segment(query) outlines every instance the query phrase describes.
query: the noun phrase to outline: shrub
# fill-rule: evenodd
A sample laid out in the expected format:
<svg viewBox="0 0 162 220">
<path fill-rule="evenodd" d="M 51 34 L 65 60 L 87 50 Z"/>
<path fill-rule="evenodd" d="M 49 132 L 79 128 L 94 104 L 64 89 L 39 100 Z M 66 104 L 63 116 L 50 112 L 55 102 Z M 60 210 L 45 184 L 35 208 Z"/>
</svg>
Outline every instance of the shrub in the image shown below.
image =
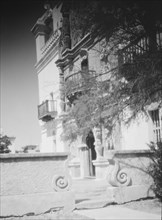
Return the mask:
<svg viewBox="0 0 162 220">
<path fill-rule="evenodd" d="M 5 153 L 10 153 L 10 149 L 7 147 L 12 144 L 11 143 L 11 142 L 9 137 L 5 135 L 3 136 L 2 134 L 0 137 L 0 154 Z"/>
<path fill-rule="evenodd" d="M 149 173 L 152 177 L 153 179 L 153 183 L 152 188 L 156 196 L 162 201 L 162 141 L 160 142 L 156 143 L 158 144 L 151 143 L 149 146 L 152 152 L 151 158 L 151 163 L 149 167 Z"/>
</svg>

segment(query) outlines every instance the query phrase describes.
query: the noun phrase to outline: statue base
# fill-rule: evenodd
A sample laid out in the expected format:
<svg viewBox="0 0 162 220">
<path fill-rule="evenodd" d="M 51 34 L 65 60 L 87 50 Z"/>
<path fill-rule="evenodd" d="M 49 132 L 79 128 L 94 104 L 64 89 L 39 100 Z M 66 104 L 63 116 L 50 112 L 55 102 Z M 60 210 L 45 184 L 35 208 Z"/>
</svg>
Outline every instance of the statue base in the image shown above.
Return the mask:
<svg viewBox="0 0 162 220">
<path fill-rule="evenodd" d="M 100 157 L 95 160 L 93 161 L 92 162 L 95 167 L 96 180 L 97 179 L 105 179 L 107 174 L 107 171 L 109 164 L 108 160 L 103 157 Z"/>
<path fill-rule="evenodd" d="M 69 162 L 68 166 L 69 170 L 69 172 L 72 178 L 76 178 L 80 177 L 80 162 L 79 158 L 76 157 L 74 158 L 70 161 Z"/>
</svg>

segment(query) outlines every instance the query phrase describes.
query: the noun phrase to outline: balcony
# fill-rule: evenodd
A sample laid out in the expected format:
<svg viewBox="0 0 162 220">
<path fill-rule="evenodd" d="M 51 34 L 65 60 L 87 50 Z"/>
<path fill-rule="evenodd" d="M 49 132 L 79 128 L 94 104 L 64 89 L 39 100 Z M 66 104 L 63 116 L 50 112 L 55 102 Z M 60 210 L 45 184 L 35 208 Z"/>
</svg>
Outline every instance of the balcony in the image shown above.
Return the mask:
<svg viewBox="0 0 162 220">
<path fill-rule="evenodd" d="M 55 118 L 57 114 L 57 104 L 56 100 L 46 100 L 46 101 L 39 105 L 38 108 L 38 119 L 46 122 Z"/>
<path fill-rule="evenodd" d="M 72 90 L 74 94 L 76 92 L 78 91 L 81 91 L 85 89 L 85 88 L 83 87 L 88 85 L 88 83 L 92 83 L 92 79 L 96 77 L 96 71 L 88 70 L 90 71 L 79 71 L 69 75 L 65 76 L 66 87 L 69 87 L 71 92 Z M 67 89 L 68 91 L 68 88 Z"/>
<path fill-rule="evenodd" d="M 118 65 L 121 75 L 128 81 L 132 80 L 136 74 L 138 72 L 144 67 L 148 66 L 149 59 L 150 60 L 155 60 L 157 64 L 157 57 L 161 57 L 162 53 L 162 30 L 159 29 L 155 36 L 156 41 L 151 41 L 148 36 L 144 35 L 140 37 L 134 41 L 129 44 L 121 50 L 118 53 Z"/>
<path fill-rule="evenodd" d="M 45 44 L 41 49 L 42 56 L 43 56 L 48 53 L 51 49 L 55 47 L 61 34 L 62 33 L 58 30 L 57 30 L 53 33 L 52 33 L 48 40 Z"/>
<path fill-rule="evenodd" d="M 127 64 L 133 64 L 136 58 L 142 57 L 142 55 L 144 55 L 150 51 L 151 45 L 150 41 L 148 36 L 144 36 L 144 35 L 134 41 L 129 44 L 121 50 L 120 50 L 118 55 L 119 57 L 119 63 L 120 65 Z M 158 30 L 156 34 L 156 48 L 157 52 L 162 50 L 162 30 Z"/>
</svg>

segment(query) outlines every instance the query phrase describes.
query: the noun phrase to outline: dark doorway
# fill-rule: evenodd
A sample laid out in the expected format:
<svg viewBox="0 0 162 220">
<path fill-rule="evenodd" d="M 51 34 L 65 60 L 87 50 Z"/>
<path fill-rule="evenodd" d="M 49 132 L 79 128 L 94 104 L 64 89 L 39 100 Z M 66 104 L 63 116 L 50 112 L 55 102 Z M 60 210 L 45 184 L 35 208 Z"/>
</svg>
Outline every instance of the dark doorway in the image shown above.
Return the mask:
<svg viewBox="0 0 162 220">
<path fill-rule="evenodd" d="M 89 155 L 90 162 L 91 172 L 91 176 L 94 176 L 95 174 L 95 168 L 93 164 L 92 163 L 93 160 L 96 160 L 96 156 L 95 145 L 94 146 L 95 139 L 92 131 L 91 130 L 87 136 L 86 141 L 86 143 L 89 149 L 89 153 L 90 157 Z"/>
<path fill-rule="evenodd" d="M 81 70 L 84 72 L 88 71 L 88 59 L 84 59 L 81 63 Z"/>
</svg>

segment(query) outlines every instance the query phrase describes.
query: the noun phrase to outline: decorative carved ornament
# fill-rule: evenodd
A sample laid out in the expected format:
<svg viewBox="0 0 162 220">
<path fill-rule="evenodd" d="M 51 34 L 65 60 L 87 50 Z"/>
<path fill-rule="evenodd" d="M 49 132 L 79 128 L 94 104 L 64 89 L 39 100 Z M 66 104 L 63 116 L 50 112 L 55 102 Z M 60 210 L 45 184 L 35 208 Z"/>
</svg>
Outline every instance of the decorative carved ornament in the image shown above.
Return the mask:
<svg viewBox="0 0 162 220">
<path fill-rule="evenodd" d="M 52 186 L 54 190 L 58 192 L 62 191 L 66 191 L 70 190 L 71 186 L 71 179 L 70 175 L 65 174 L 62 174 L 58 175 L 54 175 L 53 179 L 52 180 Z"/>
<path fill-rule="evenodd" d="M 43 17 L 41 17 L 37 20 L 37 24 L 45 24 L 45 22 L 48 18 L 52 16 L 52 9 L 50 8 L 47 10 L 46 11 L 42 16 Z"/>
<path fill-rule="evenodd" d="M 131 184 L 131 179 L 128 175 L 127 171 L 123 168 L 124 169 L 120 169 L 120 166 L 118 161 L 113 161 L 115 162 L 114 167 L 111 172 L 107 177 L 108 182 L 113 186 L 116 187 L 123 186 L 127 186 Z"/>
</svg>

